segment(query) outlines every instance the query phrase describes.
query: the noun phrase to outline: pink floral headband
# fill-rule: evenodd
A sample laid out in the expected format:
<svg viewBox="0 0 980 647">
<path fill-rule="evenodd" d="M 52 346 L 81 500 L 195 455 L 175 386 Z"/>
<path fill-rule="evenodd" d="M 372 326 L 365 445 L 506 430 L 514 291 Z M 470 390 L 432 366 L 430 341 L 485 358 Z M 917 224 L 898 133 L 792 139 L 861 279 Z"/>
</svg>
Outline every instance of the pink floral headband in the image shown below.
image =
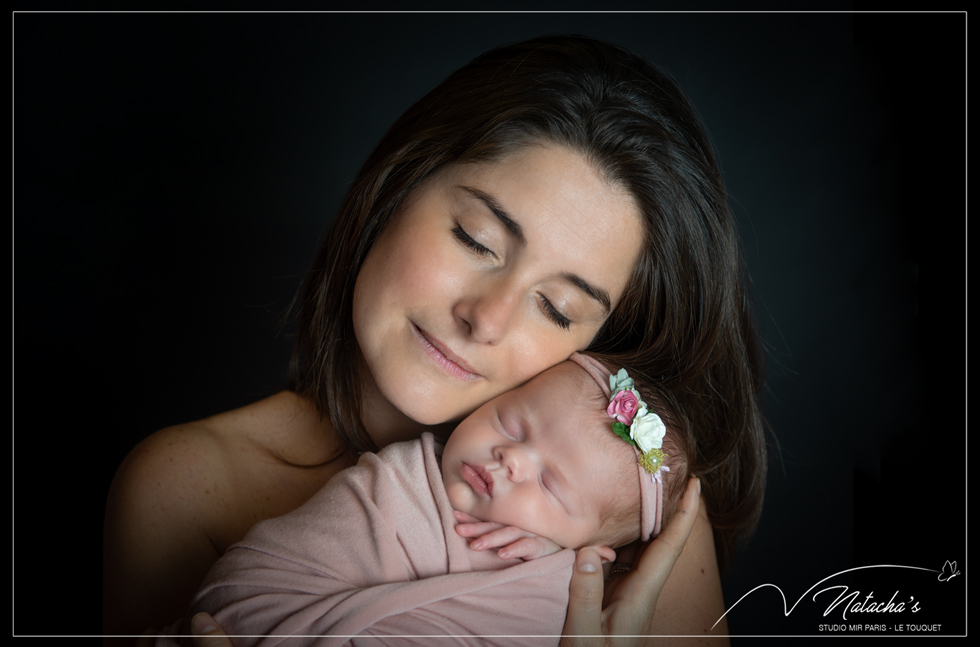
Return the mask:
<svg viewBox="0 0 980 647">
<path fill-rule="evenodd" d="M 607 412 L 610 417 L 615 419 L 611 427 L 617 435 L 633 447 L 637 455 L 641 497 L 641 541 L 647 541 L 660 533 L 663 513 L 663 488 L 662 473 L 670 470 L 665 464 L 668 455 L 661 449 L 666 428 L 658 414 L 649 410 L 634 387 L 634 381 L 623 368 L 615 375 L 594 358 L 575 352 L 569 358 L 586 370 L 598 384 L 609 401 Z"/>
</svg>

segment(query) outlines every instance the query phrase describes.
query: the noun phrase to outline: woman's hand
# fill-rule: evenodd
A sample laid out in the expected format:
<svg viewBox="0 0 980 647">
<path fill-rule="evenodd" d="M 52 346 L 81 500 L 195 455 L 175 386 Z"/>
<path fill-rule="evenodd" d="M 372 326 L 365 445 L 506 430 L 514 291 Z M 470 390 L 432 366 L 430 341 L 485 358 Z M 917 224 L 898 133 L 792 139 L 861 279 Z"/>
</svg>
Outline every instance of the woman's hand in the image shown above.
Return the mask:
<svg viewBox="0 0 980 647">
<path fill-rule="evenodd" d="M 454 511 L 454 516 L 457 522 L 456 531 L 460 536 L 473 539 L 469 544 L 472 549 L 480 551 L 489 549 L 498 548 L 497 555 L 503 559 L 519 558 L 526 561 L 549 555 L 561 551 L 562 547 L 546 538 L 538 536 L 513 526 L 505 526 L 499 523 L 484 522 L 464 512 Z"/>
<path fill-rule="evenodd" d="M 202 612 L 192 617 L 191 624 L 191 628 L 194 647 L 232 647 L 232 642 L 209 614 Z"/>
<path fill-rule="evenodd" d="M 637 636 L 631 639 L 619 638 L 614 641 L 617 647 L 628 644 L 644 644 L 651 633 L 654 612 L 659 595 L 691 532 L 698 514 L 700 481 L 692 477 L 676 514 L 668 527 L 645 549 L 637 567 L 625 576 L 609 597 L 606 607 L 602 609 L 604 583 L 599 552 L 591 547 L 579 549 L 570 585 L 569 606 L 560 646 L 565 647 L 593 647 L 613 644 L 612 636 Z"/>
<path fill-rule="evenodd" d="M 233 647 L 232 642 L 209 614 L 202 612 L 195 615 L 191 621 L 192 640 L 194 647 Z M 147 629 L 136 641 L 136 647 L 152 647 L 155 643 L 156 629 Z M 182 622 L 182 618 L 172 626 L 161 631 L 159 635 L 172 635 L 177 636 Z"/>
</svg>

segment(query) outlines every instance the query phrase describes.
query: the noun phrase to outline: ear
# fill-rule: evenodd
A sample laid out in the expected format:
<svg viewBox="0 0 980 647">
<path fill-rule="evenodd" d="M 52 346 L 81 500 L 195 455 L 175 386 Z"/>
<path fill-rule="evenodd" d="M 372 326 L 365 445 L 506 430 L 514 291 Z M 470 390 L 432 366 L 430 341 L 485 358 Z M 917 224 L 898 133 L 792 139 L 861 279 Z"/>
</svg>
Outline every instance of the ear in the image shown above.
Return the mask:
<svg viewBox="0 0 980 647">
<path fill-rule="evenodd" d="M 614 562 L 616 558 L 616 554 L 614 550 L 613 550 L 607 546 L 594 546 L 593 548 L 599 553 L 602 563 L 610 562 Z"/>
</svg>

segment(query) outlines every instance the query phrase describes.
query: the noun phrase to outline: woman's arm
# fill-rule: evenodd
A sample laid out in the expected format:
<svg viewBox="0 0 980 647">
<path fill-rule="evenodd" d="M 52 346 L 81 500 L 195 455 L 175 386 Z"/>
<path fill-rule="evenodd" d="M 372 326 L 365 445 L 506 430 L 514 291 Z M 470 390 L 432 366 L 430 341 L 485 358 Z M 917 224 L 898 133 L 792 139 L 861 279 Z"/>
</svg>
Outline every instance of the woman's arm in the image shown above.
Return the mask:
<svg viewBox="0 0 980 647">
<path fill-rule="evenodd" d="M 184 616 L 189 602 L 207 571 L 220 555 L 209 536 L 206 526 L 219 506 L 225 472 L 221 440 L 204 428 L 189 425 L 162 430 L 142 441 L 126 458 L 117 472 L 109 491 L 104 528 L 103 629 L 106 634 L 139 634 L 149 627 L 161 628 Z"/>
<path fill-rule="evenodd" d="M 340 449 L 338 441 L 308 402 L 286 390 L 266 399 L 199 421 L 158 431 L 140 443 L 123 462 L 114 479 L 107 502 L 104 533 L 103 625 L 105 634 L 139 634 L 148 627 L 162 628 L 185 616 L 189 603 L 208 570 L 228 546 L 242 539 L 256 522 L 288 513 L 303 504 L 334 475 L 357 460 Z"/>
<path fill-rule="evenodd" d="M 711 525 L 707 517 L 704 500 L 700 498 L 698 511 L 693 528 L 657 599 L 653 615 L 652 634 L 673 634 L 722 636 L 727 634 L 727 621 L 723 620 L 712 630 L 712 626 L 725 612 L 723 596 Z M 701 643 L 690 639 L 657 639 L 656 645 L 692 645 Z M 717 646 L 729 643 L 728 639 L 711 638 L 703 643 Z"/>
</svg>

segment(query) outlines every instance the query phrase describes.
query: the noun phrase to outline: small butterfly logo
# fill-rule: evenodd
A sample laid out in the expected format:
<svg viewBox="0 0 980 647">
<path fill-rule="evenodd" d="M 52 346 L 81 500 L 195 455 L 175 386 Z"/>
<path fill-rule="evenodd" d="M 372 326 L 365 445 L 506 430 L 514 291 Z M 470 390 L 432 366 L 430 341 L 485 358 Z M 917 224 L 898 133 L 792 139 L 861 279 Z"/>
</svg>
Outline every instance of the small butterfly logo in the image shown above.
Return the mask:
<svg viewBox="0 0 980 647">
<path fill-rule="evenodd" d="M 951 562 L 947 559 L 938 577 L 939 581 L 947 581 L 951 579 L 955 576 L 960 575 L 960 571 L 956 568 L 956 561 Z"/>
</svg>

